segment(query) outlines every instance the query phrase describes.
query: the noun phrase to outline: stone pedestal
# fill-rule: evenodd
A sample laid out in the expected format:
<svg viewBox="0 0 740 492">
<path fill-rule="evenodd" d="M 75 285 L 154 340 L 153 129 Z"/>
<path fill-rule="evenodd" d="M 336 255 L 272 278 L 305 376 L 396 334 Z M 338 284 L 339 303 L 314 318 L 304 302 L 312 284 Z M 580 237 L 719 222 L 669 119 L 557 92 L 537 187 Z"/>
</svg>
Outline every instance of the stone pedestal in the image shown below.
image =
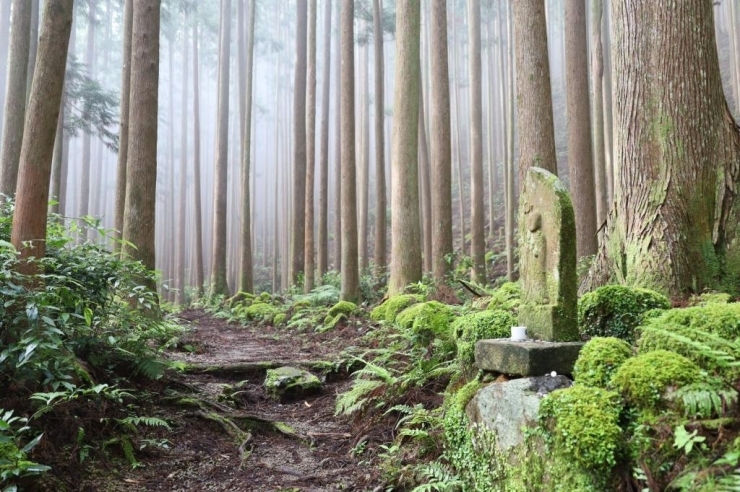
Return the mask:
<svg viewBox="0 0 740 492">
<path fill-rule="evenodd" d="M 488 339 L 477 341 L 475 348 L 475 362 L 480 369 L 509 375 L 526 376 L 543 376 L 554 371 L 558 374 L 571 374 L 576 360 L 584 342 L 558 342 L 534 341 L 514 342 L 508 339 Z"/>
</svg>

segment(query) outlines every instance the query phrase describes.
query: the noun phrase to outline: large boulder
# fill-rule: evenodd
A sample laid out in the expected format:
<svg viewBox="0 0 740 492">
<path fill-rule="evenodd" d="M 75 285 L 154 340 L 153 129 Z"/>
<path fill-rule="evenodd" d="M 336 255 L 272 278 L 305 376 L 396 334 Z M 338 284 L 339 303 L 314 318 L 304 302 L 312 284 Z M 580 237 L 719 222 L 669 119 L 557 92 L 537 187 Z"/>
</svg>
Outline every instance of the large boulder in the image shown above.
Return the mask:
<svg viewBox="0 0 740 492">
<path fill-rule="evenodd" d="M 572 381 L 568 378 L 561 375 L 517 379 L 504 382 L 493 383 L 481 389 L 466 406 L 466 414 L 471 424 L 491 430 L 495 435 L 498 448 L 502 451 L 506 451 L 524 442 L 524 428 L 536 425 L 540 403 L 543 397 L 553 391 L 572 386 Z"/>
<path fill-rule="evenodd" d="M 322 385 L 319 378 L 307 371 L 288 366 L 284 366 L 276 369 L 267 370 L 264 386 L 267 393 L 270 397 L 280 401 L 286 401 L 293 400 L 319 392 Z"/>
</svg>

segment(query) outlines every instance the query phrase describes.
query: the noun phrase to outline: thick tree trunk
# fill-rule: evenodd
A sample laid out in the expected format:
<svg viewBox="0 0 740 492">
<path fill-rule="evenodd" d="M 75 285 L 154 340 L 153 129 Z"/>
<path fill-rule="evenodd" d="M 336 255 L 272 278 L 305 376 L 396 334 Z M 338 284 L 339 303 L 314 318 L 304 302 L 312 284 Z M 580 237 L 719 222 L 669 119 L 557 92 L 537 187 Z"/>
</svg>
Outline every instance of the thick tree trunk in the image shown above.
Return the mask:
<svg viewBox="0 0 740 492">
<path fill-rule="evenodd" d="M 5 105 L 6 86 L 7 76 L 10 26 L 11 4 L 11 0 L 0 0 L 0 111 L 4 111 Z M 0 145 L 3 131 L 3 120 L 2 113 L 0 113 Z"/>
<path fill-rule="evenodd" d="M 47 213 L 52 157 L 62 95 L 73 12 L 73 0 L 46 0 L 42 33 L 39 48 L 39 61 L 29 105 L 28 117 L 25 123 L 24 137 L 20 158 L 20 167 L 15 210 L 13 218 L 11 238 L 13 245 L 21 252 L 21 258 L 41 258 L 45 257 Z M 37 271 L 38 263 L 25 263 L 20 267 L 24 273 L 33 274 Z"/>
<path fill-rule="evenodd" d="M 475 283 L 486 284 L 485 245 L 485 212 L 483 184 L 483 147 L 482 82 L 480 0 L 468 0 L 469 29 L 470 51 L 469 57 L 470 77 L 470 127 L 471 187 L 471 258 L 473 262 L 473 268 L 471 272 L 471 278 Z"/>
<path fill-rule="evenodd" d="M 317 273 L 319 282 L 328 269 L 328 196 L 329 144 L 329 124 L 331 73 L 331 32 L 332 0 L 325 0 L 324 33 L 323 39 L 324 45 L 323 58 L 321 131 L 321 150 L 319 166 L 319 206 L 317 252 Z"/>
<path fill-rule="evenodd" d="M 446 258 L 453 252 L 452 237 L 451 162 L 451 142 L 450 95 L 447 38 L 447 0 L 432 0 L 431 11 L 431 50 L 434 54 L 431 59 L 431 185 L 432 189 L 431 196 L 433 233 L 432 238 L 432 248 L 434 277 L 437 283 L 443 283 L 450 269 L 450 264 Z"/>
<path fill-rule="evenodd" d="M 387 207 L 386 192 L 385 163 L 385 140 L 384 125 L 385 121 L 384 74 L 384 46 L 382 16 L 380 0 L 373 0 L 373 25 L 374 47 L 374 81 L 375 115 L 374 123 L 375 145 L 376 196 L 375 236 L 374 259 L 376 270 L 376 275 L 381 275 L 386 266 L 386 246 L 387 236 L 386 231 L 387 227 L 386 212 Z"/>
<path fill-rule="evenodd" d="M 27 104 L 30 97 L 31 87 L 35 70 L 35 66 L 37 58 L 37 54 L 39 37 L 39 20 L 40 14 L 39 9 L 40 7 L 39 0 L 31 0 L 32 4 L 32 14 L 30 28 L 30 38 L 28 64 L 27 75 L 26 104 Z"/>
<path fill-rule="evenodd" d="M 589 97 L 583 97 L 589 91 L 588 74 L 586 13 L 585 0 L 565 0 L 565 23 L 568 27 L 565 31 L 566 52 L 565 57 L 567 72 L 566 76 L 568 133 L 568 161 L 570 185 L 576 220 L 577 257 L 595 255 L 597 248 L 596 221 L 596 208 L 594 182 L 594 165 L 592 155 Z"/>
<path fill-rule="evenodd" d="M 420 210 L 423 252 L 422 254 L 423 264 L 423 272 L 432 272 L 432 258 L 431 191 L 430 168 L 429 145 L 427 139 L 425 107 L 424 106 L 423 84 L 420 84 L 419 97 L 419 118 L 418 125 L 419 131 L 418 136 L 419 148 L 418 153 L 419 157 L 418 162 L 419 170 L 418 174 L 420 187 Z"/>
<path fill-rule="evenodd" d="M 254 39 L 255 17 L 255 0 L 249 0 L 248 14 L 249 18 L 246 59 L 245 92 L 244 133 L 242 137 L 244 143 L 241 157 L 242 167 L 241 172 L 242 212 L 241 250 L 239 284 L 239 290 L 249 292 L 254 291 L 253 282 L 252 228 L 251 193 L 251 157 L 252 143 L 251 139 L 252 123 L 252 98 Z"/>
<path fill-rule="evenodd" d="M 213 294 L 228 294 L 226 263 L 227 233 L 228 155 L 228 130 L 229 96 L 231 0 L 222 0 L 222 8 L 219 59 L 217 131 L 215 172 L 214 181 L 213 238 L 212 264 L 211 281 Z"/>
<path fill-rule="evenodd" d="M 548 55 L 547 29 L 545 15 L 545 0 L 518 0 L 513 3 L 514 29 L 515 33 L 517 114 L 519 127 L 519 187 L 521 188 L 527 169 L 533 166 L 543 168 L 557 175 L 557 166 L 554 137 L 553 113 Z"/>
<path fill-rule="evenodd" d="M 394 100 L 394 126 L 392 144 L 392 235 L 391 268 L 388 292 L 391 296 L 402 291 L 407 284 L 420 281 L 422 277 L 421 237 L 419 213 L 418 166 L 418 128 L 420 85 L 420 3 L 415 0 L 399 0 L 397 4 L 396 33 L 396 78 Z"/>
<path fill-rule="evenodd" d="M 355 75 L 354 64 L 354 0 L 343 0 L 341 7 L 341 90 L 341 194 L 341 296 L 343 300 L 358 302 L 360 297 L 359 282 L 357 227 L 356 181 L 355 162 L 355 96 L 354 79 Z"/>
<path fill-rule="evenodd" d="M 128 146 L 131 70 L 132 29 L 133 25 L 133 6 L 134 0 L 125 0 L 124 9 L 122 70 L 122 79 L 120 105 L 120 115 L 119 148 L 117 162 L 115 206 L 115 219 L 114 232 L 116 239 L 120 239 L 123 229 L 126 189 L 126 181 Z M 115 251 L 119 251 L 122 245 L 117 240 L 114 245 Z"/>
<path fill-rule="evenodd" d="M 132 38 L 130 109 L 127 181 L 124 220 L 123 239 L 128 242 L 122 248 L 123 254 L 140 261 L 149 269 L 155 269 L 155 205 L 156 201 L 159 68 L 160 0 L 136 0 L 134 4 Z M 155 285 L 148 285 L 154 291 Z"/>
<path fill-rule="evenodd" d="M 305 265 L 304 249 L 305 235 L 306 159 L 306 110 L 307 54 L 306 44 L 307 38 L 307 0 L 296 0 L 297 15 L 296 40 L 296 59 L 294 79 L 293 122 L 293 211 L 291 231 L 290 254 L 292 260 L 290 274 L 292 284 L 298 284 L 299 276 L 304 273 Z"/>
<path fill-rule="evenodd" d="M 194 213 L 195 269 L 193 280 L 198 296 L 203 294 L 204 274 L 203 232 L 202 219 L 201 171 L 200 167 L 201 154 L 200 106 L 200 82 L 199 73 L 198 26 L 197 3 L 196 4 L 193 16 L 192 34 L 193 50 L 193 173 Z"/>
<path fill-rule="evenodd" d="M 602 37 L 601 33 L 603 6 L 603 0 L 591 0 L 591 44 L 592 48 L 591 55 L 591 77 L 592 97 L 593 145 L 594 169 L 596 193 L 596 221 L 597 231 L 605 223 L 608 210 L 607 205 L 607 185 L 605 155 L 604 130 L 603 77 L 604 70 Z"/>
<path fill-rule="evenodd" d="M 335 128 L 335 155 L 334 178 L 334 209 L 333 234 L 334 270 L 341 271 L 342 248 L 342 229 L 341 225 L 342 209 L 341 187 L 342 185 L 342 161 L 341 157 L 342 153 L 341 122 L 342 115 L 341 76 L 342 71 L 341 66 L 342 61 L 341 44 L 341 25 L 339 25 L 335 39 L 335 85 L 336 89 L 335 100 L 336 121 Z M 336 5 L 338 24 L 341 24 L 342 2 L 345 0 L 339 0 Z"/>
<path fill-rule="evenodd" d="M 31 2 L 27 0 L 14 0 L 12 4 L 10 42 L 8 66 L 8 77 L 6 91 L 2 145 L 0 156 L 0 194 L 11 196 L 15 195 L 23 136 L 26 108 L 27 75 L 30 39 L 30 29 L 32 10 Z"/>
<path fill-rule="evenodd" d="M 616 154 L 615 208 L 608 220 L 608 228 L 591 275 L 583 287 L 588 288 L 610 281 L 656 289 L 676 296 L 719 285 L 727 256 L 736 257 L 737 209 L 735 191 L 740 174 L 740 138 L 723 94 L 714 33 L 712 3 L 701 0 L 678 2 L 671 10 L 653 1 L 642 0 L 630 3 L 612 2 L 611 7 L 615 26 L 613 44 L 616 124 L 615 147 Z"/>
<path fill-rule="evenodd" d="M 305 135 L 306 149 L 305 206 L 304 268 L 305 266 L 304 284 L 303 289 L 307 293 L 313 289 L 315 282 L 314 229 L 314 201 L 315 179 L 316 141 L 315 135 L 316 131 L 316 42 L 317 0 L 308 0 L 309 5 L 308 22 L 307 57 L 306 118 L 306 131 Z"/>
<path fill-rule="evenodd" d="M 186 298 L 185 294 L 186 282 L 185 271 L 187 243 L 186 239 L 187 217 L 187 183 L 188 161 L 188 139 L 187 135 L 188 129 L 188 70 L 189 48 L 187 29 L 189 18 L 186 13 L 183 17 L 182 48 L 182 68 L 181 103 L 180 161 L 178 194 L 179 204 L 177 208 L 177 231 L 176 254 L 176 276 L 177 282 L 176 303 L 181 305 L 185 303 Z"/>
</svg>

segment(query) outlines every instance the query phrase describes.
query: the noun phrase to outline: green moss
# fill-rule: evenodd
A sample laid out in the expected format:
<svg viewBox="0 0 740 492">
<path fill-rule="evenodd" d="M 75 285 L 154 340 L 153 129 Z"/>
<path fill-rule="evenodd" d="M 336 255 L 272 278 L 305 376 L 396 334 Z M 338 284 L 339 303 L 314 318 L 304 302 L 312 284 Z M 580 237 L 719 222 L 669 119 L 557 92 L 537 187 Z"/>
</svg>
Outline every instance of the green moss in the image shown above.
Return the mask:
<svg viewBox="0 0 740 492">
<path fill-rule="evenodd" d="M 521 295 L 521 285 L 517 282 L 507 282 L 503 284 L 492 293 L 490 301 L 487 307 L 490 310 L 498 310 L 498 309 L 510 311 L 515 314 L 517 313 L 520 303 Z"/>
<path fill-rule="evenodd" d="M 268 395 L 277 399 L 292 399 L 316 392 L 321 389 L 321 382 L 317 377 L 310 373 L 293 367 L 286 366 L 275 369 L 270 369 L 266 371 L 266 377 L 264 382 L 264 386 Z"/>
<path fill-rule="evenodd" d="M 272 323 L 276 315 L 281 314 L 280 310 L 272 305 L 261 302 L 256 302 L 244 311 L 244 317 L 250 321 L 259 321 L 267 323 Z"/>
<path fill-rule="evenodd" d="M 324 320 L 322 326 L 317 327 L 316 332 L 324 332 L 329 331 L 335 328 L 340 323 L 348 320 L 348 316 L 341 312 L 334 316 L 327 315 Z"/>
<path fill-rule="evenodd" d="M 291 305 L 291 309 L 295 312 L 302 310 L 308 309 L 312 306 L 310 302 L 306 300 L 297 300 Z"/>
<path fill-rule="evenodd" d="M 260 300 L 261 300 L 266 303 L 271 301 L 272 298 L 271 297 L 270 293 L 266 292 L 262 292 L 259 296 Z"/>
<path fill-rule="evenodd" d="M 732 297 L 729 293 L 715 292 L 707 292 L 698 296 L 694 296 L 691 298 L 690 303 L 693 306 L 706 306 L 710 304 L 726 304 L 731 302 Z"/>
<path fill-rule="evenodd" d="M 399 294 L 389 298 L 383 303 L 375 308 L 371 313 L 371 319 L 378 321 L 386 321 L 390 323 L 394 322 L 398 314 L 410 306 L 417 303 L 424 302 L 424 297 L 417 294 Z"/>
<path fill-rule="evenodd" d="M 665 324 L 674 323 L 721 336 L 729 340 L 740 338 L 740 304 L 735 303 L 725 304 L 712 303 L 707 305 L 681 309 L 674 309 L 667 311 L 650 323 Z"/>
<path fill-rule="evenodd" d="M 644 353 L 625 361 L 617 371 L 612 380 L 613 384 L 625 398 L 627 402 L 643 410 L 656 410 L 661 408 L 661 401 L 666 395 L 669 390 L 674 390 L 688 384 L 699 381 L 701 375 L 700 368 L 693 362 L 679 354 L 665 350 L 657 350 L 652 352 Z"/>
<path fill-rule="evenodd" d="M 516 325 L 516 320 L 512 312 L 501 310 L 491 310 L 473 313 L 460 317 L 454 321 L 451 328 L 453 336 L 457 344 L 457 357 L 465 365 L 474 363 L 474 348 L 477 341 L 482 339 L 503 338 L 510 336 L 511 327 Z"/>
<path fill-rule="evenodd" d="M 286 314 L 281 312 L 275 315 L 272 323 L 273 323 L 274 326 L 280 326 L 284 325 L 287 319 L 287 315 Z"/>
<path fill-rule="evenodd" d="M 396 318 L 396 322 L 402 329 L 410 331 L 418 336 L 420 345 L 425 345 L 435 338 L 446 340 L 450 339 L 450 324 L 454 315 L 452 309 L 448 306 L 436 301 L 430 301 L 412 305 L 399 313 Z"/>
<path fill-rule="evenodd" d="M 634 341 L 634 330 L 643 320 L 643 313 L 655 309 L 670 309 L 670 303 L 665 296 L 657 292 L 646 289 L 634 288 L 618 285 L 608 285 L 586 294 L 579 299 L 578 306 L 578 323 L 582 334 L 591 337 L 599 336 L 604 337 L 616 337 L 630 342 Z"/>
<path fill-rule="evenodd" d="M 619 394 L 599 388 L 577 385 L 570 388 L 555 391 L 547 395 L 542 401 L 539 412 L 540 420 L 552 439 L 554 445 L 575 463 L 586 469 L 608 471 L 616 464 L 618 451 L 622 442 L 622 429 L 618 426 L 621 410 Z"/>
<path fill-rule="evenodd" d="M 328 310 L 327 317 L 331 317 L 334 318 L 340 314 L 344 314 L 348 317 L 355 313 L 357 310 L 357 304 L 347 301 L 339 301 L 333 306 Z"/>
<path fill-rule="evenodd" d="M 609 388 L 612 377 L 619 367 L 629 358 L 633 355 L 631 346 L 625 341 L 612 337 L 596 337 L 587 342 L 581 351 L 574 367 L 574 378 L 578 384 L 605 389 Z"/>
</svg>

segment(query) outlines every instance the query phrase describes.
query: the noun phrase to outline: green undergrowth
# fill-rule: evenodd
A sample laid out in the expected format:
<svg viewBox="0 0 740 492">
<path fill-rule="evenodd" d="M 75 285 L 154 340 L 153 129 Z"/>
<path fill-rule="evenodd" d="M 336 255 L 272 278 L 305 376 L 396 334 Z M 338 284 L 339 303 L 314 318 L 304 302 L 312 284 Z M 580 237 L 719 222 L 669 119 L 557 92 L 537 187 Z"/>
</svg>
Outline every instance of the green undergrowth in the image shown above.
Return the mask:
<svg viewBox="0 0 740 492">
<path fill-rule="evenodd" d="M 46 468 L 33 462 L 60 459 L 50 450 L 74 447 L 81 451 L 73 458 L 80 462 L 106 454 L 108 460 L 120 456 L 133 465 L 137 464 L 134 450 L 145 437 L 138 429 L 165 422 L 139 415 L 138 401 L 146 394 L 140 388 L 163 376 L 171 366 L 161 354 L 164 350 L 175 345 L 182 330 L 160 306 L 157 294 L 145 287 L 156 283 L 155 275 L 141 264 L 112 253 L 107 248 L 113 241 L 106 231 L 95 229 L 93 221 L 85 221 L 93 231 L 95 242 L 75 240 L 80 231 L 76 221 L 67 226 L 61 217 L 51 215 L 47 227 L 47 249 L 45 258 L 33 259 L 40 273 L 31 278 L 19 273 L 19 255 L 9 242 L 13 203 L 7 202 L 0 205 L 0 317 L 2 348 L 0 354 L 0 407 L 8 404 L 29 417 L 22 421 L 5 411 L 0 423 L 0 487 L 11 486 L 26 475 L 42 473 Z M 78 437 L 69 440 L 69 428 L 73 428 Z"/>
</svg>

